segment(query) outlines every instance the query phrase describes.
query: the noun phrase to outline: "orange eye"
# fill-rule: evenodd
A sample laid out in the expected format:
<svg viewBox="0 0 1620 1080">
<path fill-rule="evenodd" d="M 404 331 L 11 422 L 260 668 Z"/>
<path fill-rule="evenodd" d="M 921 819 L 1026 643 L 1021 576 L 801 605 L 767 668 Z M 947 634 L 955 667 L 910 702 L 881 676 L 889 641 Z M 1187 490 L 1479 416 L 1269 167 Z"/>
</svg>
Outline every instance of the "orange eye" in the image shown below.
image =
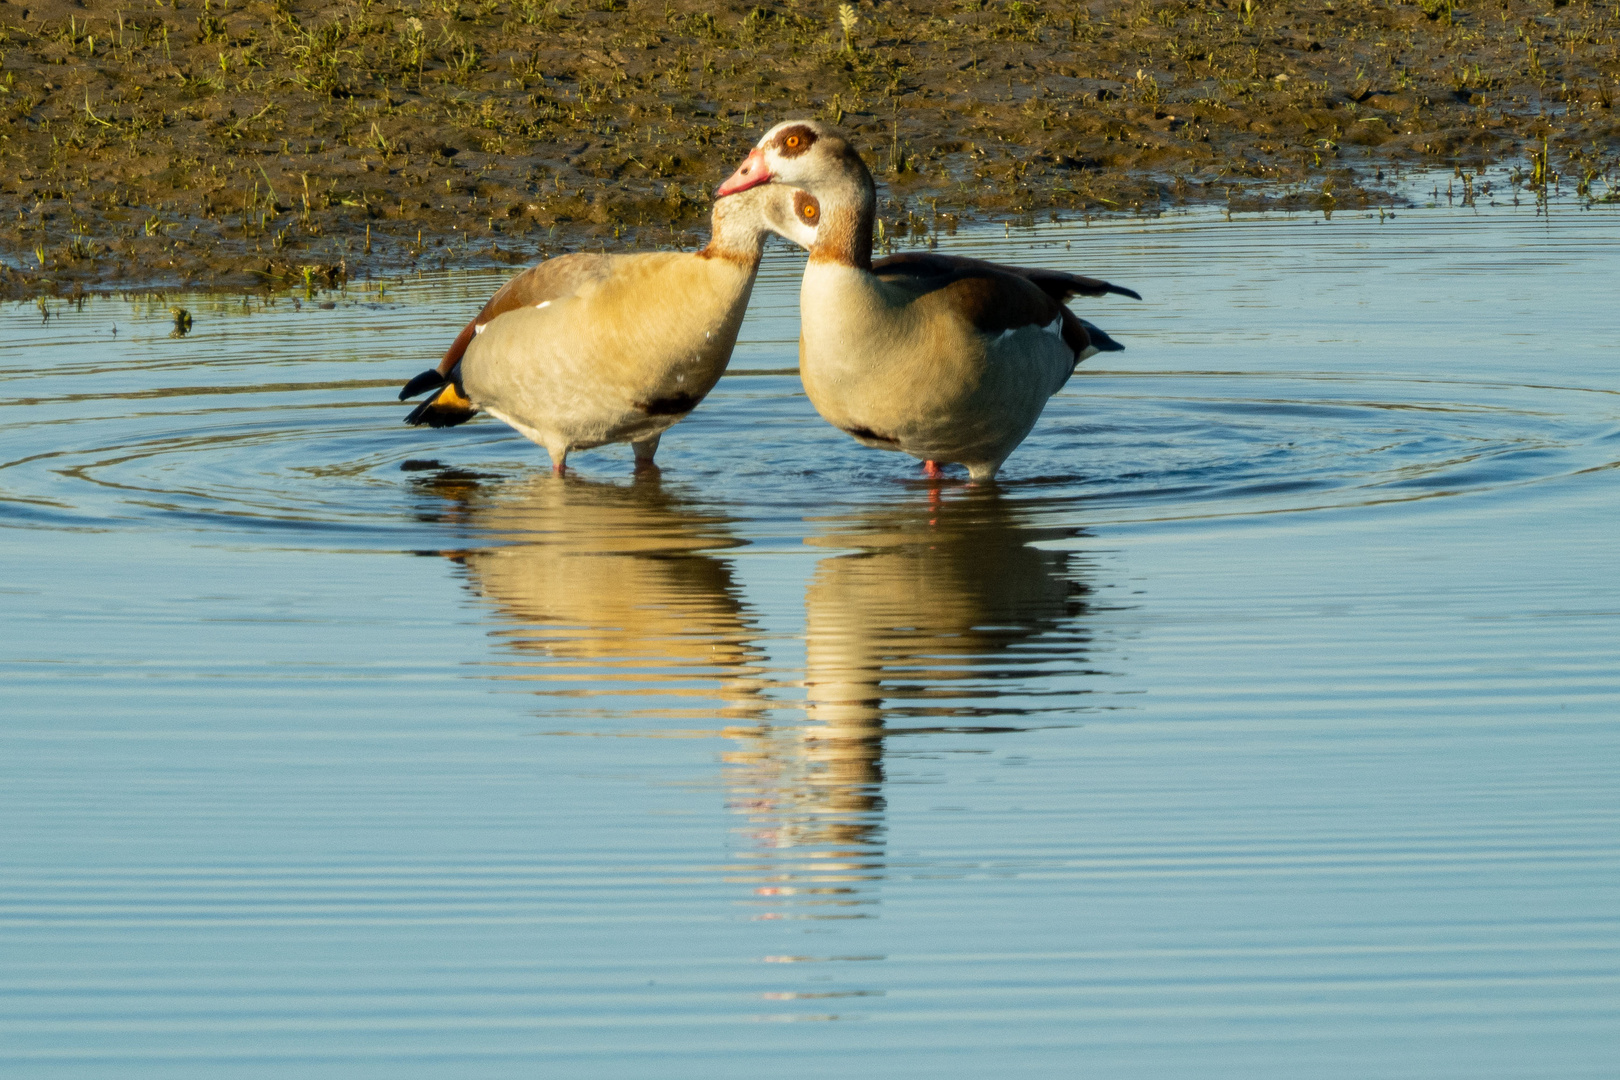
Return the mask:
<svg viewBox="0 0 1620 1080">
<path fill-rule="evenodd" d="M 815 205 L 806 205 L 801 212 L 801 216 L 807 221 L 813 221 L 817 218 L 819 211 Z"/>
<path fill-rule="evenodd" d="M 799 136 L 795 135 L 790 135 L 785 141 L 785 146 L 789 149 L 797 148 L 801 140 Z"/>
</svg>

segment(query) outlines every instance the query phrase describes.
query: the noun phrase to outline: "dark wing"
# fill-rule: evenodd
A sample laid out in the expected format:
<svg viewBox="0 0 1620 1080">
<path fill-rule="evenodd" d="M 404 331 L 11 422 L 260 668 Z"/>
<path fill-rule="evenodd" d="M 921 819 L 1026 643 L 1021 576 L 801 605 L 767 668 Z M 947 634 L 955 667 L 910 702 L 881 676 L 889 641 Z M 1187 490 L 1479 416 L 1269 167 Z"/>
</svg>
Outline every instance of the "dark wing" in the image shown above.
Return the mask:
<svg viewBox="0 0 1620 1080">
<path fill-rule="evenodd" d="M 1117 342 L 1095 325 L 1075 315 L 1065 307 L 1065 318 L 1064 335 L 1066 342 L 1072 343 L 1079 338 L 1079 332 L 1083 333 L 1090 346 L 1100 352 L 1124 351 L 1125 346 Z M 1078 333 L 1070 328 L 1070 321 L 1078 325 Z M 1077 357 L 1082 352 L 1077 351 Z"/>
<path fill-rule="evenodd" d="M 1075 315 L 1062 303 L 1072 295 L 1098 296 L 1114 294 L 1141 299 L 1135 291 L 1096 279 L 1054 270 L 1008 266 L 987 261 L 930 252 L 915 252 L 890 256 L 873 263 L 873 271 L 880 279 L 924 293 L 938 291 L 980 331 L 995 333 L 1028 325 L 1049 326 L 1055 318 L 1062 318 L 1061 335 L 1077 359 L 1090 350 L 1119 351 L 1125 348 L 1097 327 Z"/>
<path fill-rule="evenodd" d="M 888 271 L 919 278 L 956 276 L 967 273 L 992 271 L 1021 277 L 1036 285 L 1055 300 L 1061 302 L 1074 295 L 1095 296 L 1114 294 L 1141 300 L 1140 295 L 1133 290 L 1097 279 L 1055 270 L 1009 266 L 980 260 L 929 252 L 915 252 L 891 256 L 874 262 L 873 271 L 881 276 Z"/>
<path fill-rule="evenodd" d="M 1061 319 L 1061 334 L 1077 358 L 1092 344 L 1082 322 L 1055 297 L 1015 270 L 983 261 L 928 254 L 894 256 L 874 263 L 873 271 L 881 280 L 917 294 L 916 304 L 943 307 L 971 323 L 979 332 L 992 336 L 1027 326 L 1048 327 Z"/>
<path fill-rule="evenodd" d="M 461 330 L 436 368 L 423 372 L 409 381 L 400 393 L 400 401 L 444 386 L 480 328 L 506 312 L 574 294 L 584 285 L 606 275 L 611 256 L 588 253 L 576 253 L 548 260 L 526 270 L 505 283 L 491 298 L 480 313 Z"/>
</svg>

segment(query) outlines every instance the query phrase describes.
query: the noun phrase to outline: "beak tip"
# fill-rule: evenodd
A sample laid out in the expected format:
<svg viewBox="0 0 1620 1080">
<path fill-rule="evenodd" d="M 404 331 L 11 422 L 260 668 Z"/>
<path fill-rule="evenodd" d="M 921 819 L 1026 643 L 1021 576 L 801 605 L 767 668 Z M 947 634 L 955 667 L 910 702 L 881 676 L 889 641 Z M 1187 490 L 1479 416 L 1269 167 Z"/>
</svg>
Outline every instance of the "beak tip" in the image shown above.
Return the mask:
<svg viewBox="0 0 1620 1080">
<path fill-rule="evenodd" d="M 732 175 L 715 192 L 717 198 L 737 193 L 768 182 L 773 179 L 765 161 L 763 152 L 756 147 Z"/>
</svg>

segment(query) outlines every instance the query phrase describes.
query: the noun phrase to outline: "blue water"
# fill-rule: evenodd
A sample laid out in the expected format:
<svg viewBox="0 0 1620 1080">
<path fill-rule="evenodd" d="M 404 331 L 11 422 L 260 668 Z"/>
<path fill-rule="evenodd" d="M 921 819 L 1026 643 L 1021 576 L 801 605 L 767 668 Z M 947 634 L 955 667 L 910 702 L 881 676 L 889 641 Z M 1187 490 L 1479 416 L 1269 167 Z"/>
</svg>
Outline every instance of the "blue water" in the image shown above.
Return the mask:
<svg viewBox="0 0 1620 1080">
<path fill-rule="evenodd" d="M 1188 216 L 940 236 L 941 249 L 1091 272 L 1142 291 L 1145 301 L 1082 302 L 1081 310 L 1129 348 L 1088 361 L 990 489 L 924 481 L 911 459 L 862 448 L 818 420 L 794 378 L 798 260 L 772 251 L 730 377 L 663 442 L 661 479 L 633 481 L 627 447 L 577 454 L 571 479 L 550 479 L 542 453 L 493 421 L 441 432 L 405 428 L 393 388 L 426 365 L 501 279 L 473 273 L 352 286 L 344 295 L 57 300 L 0 311 L 0 1074 L 31 1077 L 892 1076 L 1613 1077 L 1620 1038 L 1620 307 L 1620 215 L 1528 205 L 1321 218 Z M 190 337 L 169 337 L 173 303 L 195 315 Z"/>
</svg>

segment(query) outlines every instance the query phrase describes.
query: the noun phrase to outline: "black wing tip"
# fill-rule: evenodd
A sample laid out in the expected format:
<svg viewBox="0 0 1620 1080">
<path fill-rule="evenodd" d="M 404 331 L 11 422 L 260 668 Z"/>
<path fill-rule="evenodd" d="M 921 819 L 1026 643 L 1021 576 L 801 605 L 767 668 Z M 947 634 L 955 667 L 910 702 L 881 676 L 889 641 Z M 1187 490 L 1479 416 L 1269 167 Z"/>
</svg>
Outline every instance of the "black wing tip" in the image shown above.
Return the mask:
<svg viewBox="0 0 1620 1080">
<path fill-rule="evenodd" d="M 1124 296 L 1138 300 L 1142 299 L 1139 293 L 1132 289 L 1097 279 L 1088 279 L 1080 278 L 1070 283 L 1073 291 L 1082 295 L 1097 297 L 1112 294 Z"/>
<path fill-rule="evenodd" d="M 1074 295 L 1097 297 L 1113 294 L 1140 300 L 1141 296 L 1135 290 L 1096 278 L 1063 271 L 1024 271 L 1035 283 L 1061 302 Z"/>
<path fill-rule="evenodd" d="M 428 426 L 434 428 L 453 427 L 471 420 L 476 416 L 476 411 L 463 409 L 437 406 L 437 398 L 431 398 L 416 406 L 403 422 L 412 426 Z"/>
<path fill-rule="evenodd" d="M 1085 329 L 1089 344 L 1099 352 L 1116 352 L 1125 350 L 1125 346 L 1113 339 L 1100 328 L 1085 320 L 1081 320 L 1082 325 Z"/>
<path fill-rule="evenodd" d="M 424 392 L 442 387 L 447 382 L 446 378 L 435 369 L 429 369 L 410 379 L 400 392 L 399 400 L 403 401 L 416 396 Z"/>
</svg>

